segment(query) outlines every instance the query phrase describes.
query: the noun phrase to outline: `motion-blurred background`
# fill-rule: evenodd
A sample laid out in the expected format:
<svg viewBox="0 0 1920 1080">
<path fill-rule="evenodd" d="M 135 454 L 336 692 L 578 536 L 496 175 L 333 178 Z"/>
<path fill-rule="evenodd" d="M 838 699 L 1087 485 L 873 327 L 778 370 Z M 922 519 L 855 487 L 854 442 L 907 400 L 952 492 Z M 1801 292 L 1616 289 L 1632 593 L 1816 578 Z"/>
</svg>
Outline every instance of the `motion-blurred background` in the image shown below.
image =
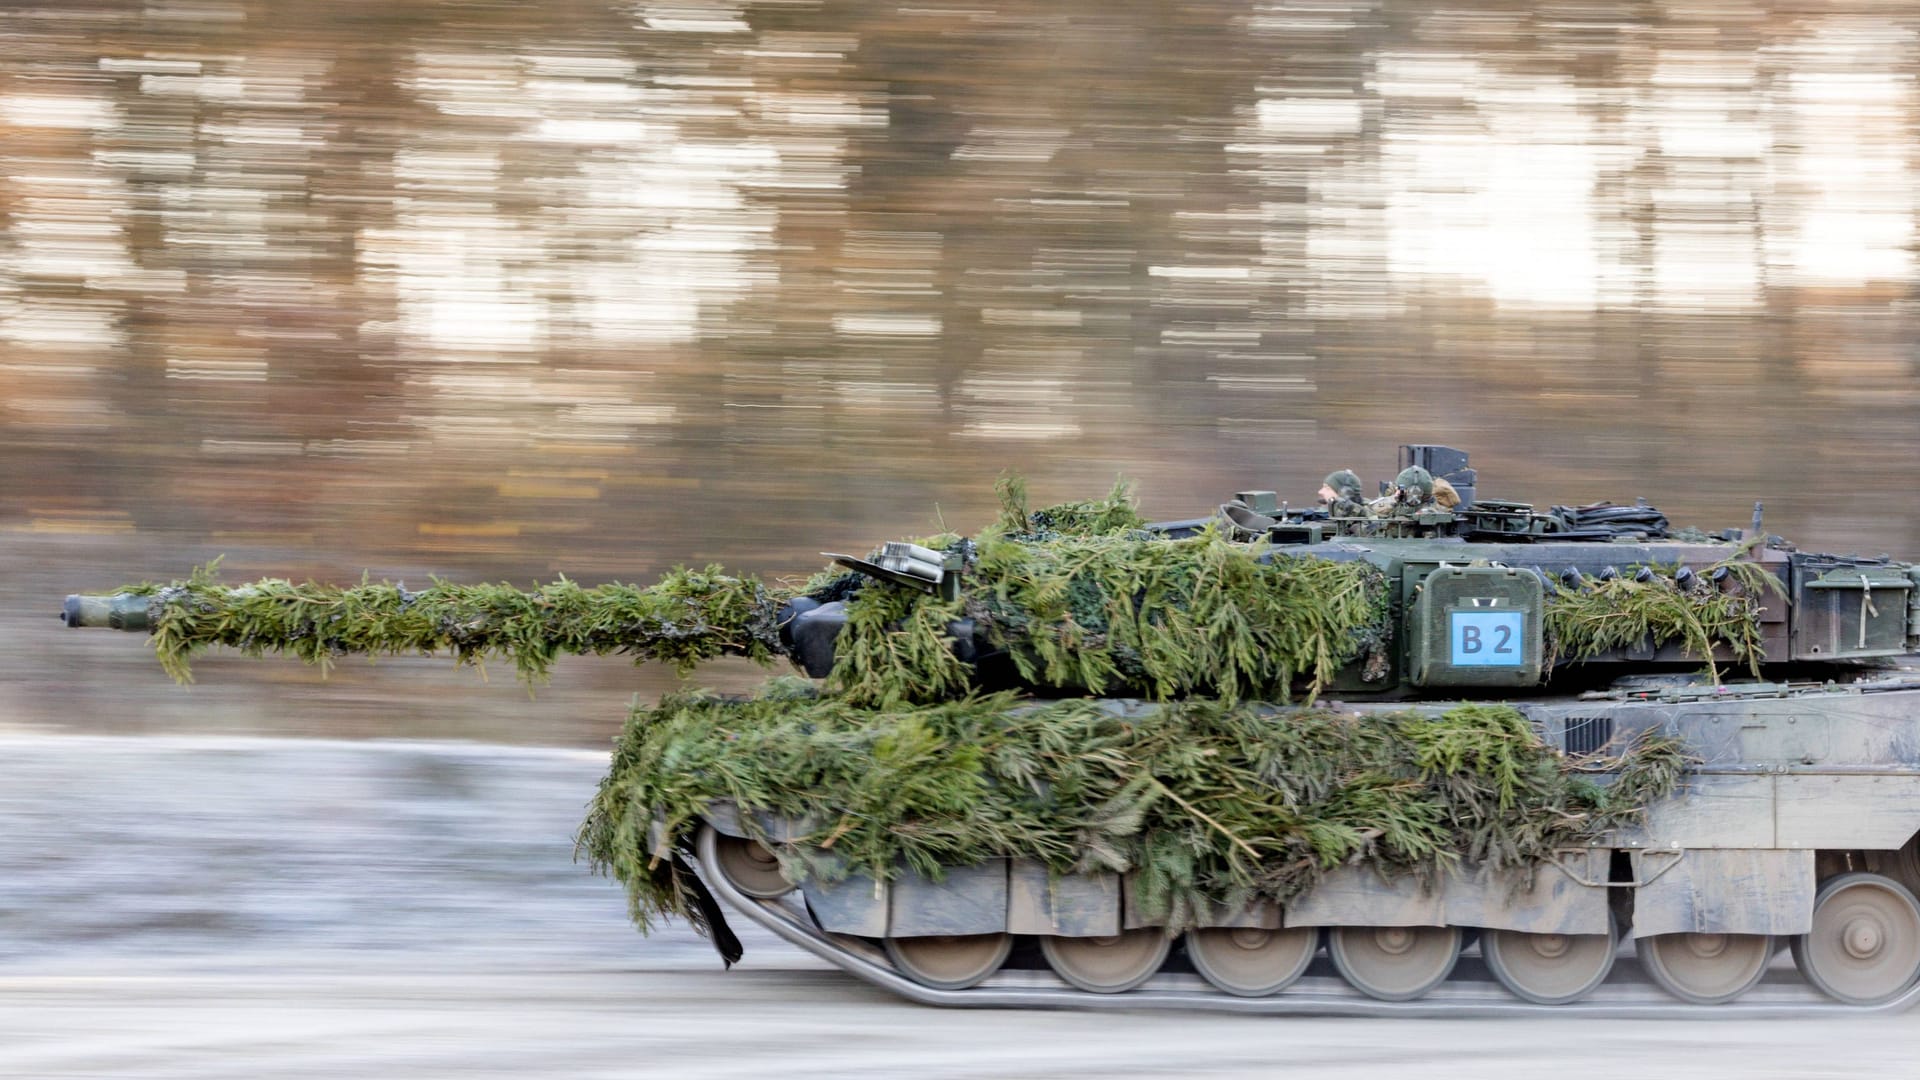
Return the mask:
<svg viewBox="0 0 1920 1080">
<path fill-rule="evenodd" d="M 1187 517 L 1248 486 L 1305 503 L 1333 467 L 1389 478 L 1399 442 L 1443 442 L 1472 451 L 1483 495 L 1565 503 L 1647 496 L 1681 524 L 1741 526 L 1764 498 L 1769 530 L 1824 549 L 1920 553 L 1915 215 L 1920 209 L 1920 4 L 1570 1 L 1447 5 L 1386 0 L 967 0 L 550 0 L 72 0 L 7 10 L 0 53 L 0 716 L 7 725 L 359 735 L 406 734 L 604 746 L 631 695 L 672 684 L 614 661 L 569 661 L 533 700 L 502 671 L 488 682 L 439 661 L 348 662 L 328 680 L 292 662 L 207 661 L 193 691 L 174 689 L 134 638 L 66 633 L 54 619 L 62 594 L 178 575 L 222 553 L 227 580 L 257 577 L 645 580 L 676 563 L 714 560 L 768 576 L 812 571 L 829 551 L 988 520 L 995 475 L 1018 468 L 1041 503 L 1102 493 L 1120 473 L 1135 479 L 1148 516 Z M 699 681 L 746 686 L 759 674 L 728 668 Z"/>
</svg>

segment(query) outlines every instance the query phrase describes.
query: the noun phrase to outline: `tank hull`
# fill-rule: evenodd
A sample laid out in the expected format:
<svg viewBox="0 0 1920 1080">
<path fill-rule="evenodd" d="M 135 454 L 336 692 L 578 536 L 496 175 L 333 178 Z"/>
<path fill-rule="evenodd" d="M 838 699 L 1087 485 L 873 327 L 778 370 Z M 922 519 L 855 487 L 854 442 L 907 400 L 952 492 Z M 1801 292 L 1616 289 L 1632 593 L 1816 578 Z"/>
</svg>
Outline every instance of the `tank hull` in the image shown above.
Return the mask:
<svg viewBox="0 0 1920 1080">
<path fill-rule="evenodd" d="M 1544 741 L 1577 756 L 1647 730 L 1682 738 L 1694 760 L 1679 791 L 1650 807 L 1644 821 L 1520 872 L 1482 873 L 1467 865 L 1429 885 L 1343 867 L 1291 903 L 1200 912 L 1168 967 L 1120 993 L 1089 992 L 1062 950 L 1044 950 L 1049 962 L 994 971 L 966 988 L 934 988 L 889 957 L 904 940 L 985 941 L 994 935 L 1095 947 L 1156 927 L 1139 909 L 1125 874 L 1051 875 L 1042 864 L 1017 858 L 952 869 L 938 882 L 907 871 L 884 883 L 856 875 L 831 884 L 809 881 L 784 898 L 745 895 L 712 857 L 719 847 L 799 834 L 798 823 L 746 822 L 725 803 L 711 808 L 699 845 L 703 872 L 719 897 L 742 914 L 864 979 L 931 1005 L 1174 1007 L 1305 1014 L 1425 1014 L 1573 1009 L 1629 1014 L 1713 1002 L 1716 1014 L 1835 1009 L 1905 1010 L 1920 996 L 1920 908 L 1909 918 L 1920 833 L 1920 672 L 1903 670 L 1847 685 L 1661 686 L 1516 702 Z M 1228 940 L 1250 950 L 1282 946 L 1317 956 L 1278 987 L 1236 980 L 1209 961 Z M 1791 945 L 1804 973 L 1756 985 L 1777 951 Z M 1852 881 L 1848 907 L 1821 892 L 1843 876 Z M 1838 961 L 1817 959 L 1824 939 L 1837 940 Z M 1476 936 L 1457 967 L 1449 950 Z M 1412 974 L 1423 963 L 1440 972 L 1438 980 Z"/>
</svg>

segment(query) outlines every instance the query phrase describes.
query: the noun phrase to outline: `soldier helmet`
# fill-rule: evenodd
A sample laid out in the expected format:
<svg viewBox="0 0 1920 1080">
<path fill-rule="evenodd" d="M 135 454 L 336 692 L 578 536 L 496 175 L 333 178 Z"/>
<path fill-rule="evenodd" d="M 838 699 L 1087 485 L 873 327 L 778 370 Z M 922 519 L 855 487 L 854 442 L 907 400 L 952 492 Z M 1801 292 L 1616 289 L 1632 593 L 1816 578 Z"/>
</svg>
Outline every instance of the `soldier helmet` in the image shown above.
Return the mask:
<svg viewBox="0 0 1920 1080">
<path fill-rule="evenodd" d="M 1350 469 L 1341 469 L 1327 475 L 1324 481 L 1324 486 L 1331 489 L 1342 498 L 1358 501 L 1361 497 L 1362 486 L 1359 476 Z"/>
<path fill-rule="evenodd" d="M 1413 466 L 1401 471 L 1396 478 L 1395 485 L 1404 492 L 1408 492 L 1415 498 L 1422 500 L 1432 498 L 1434 483 L 1431 475 L 1425 468 Z"/>
</svg>

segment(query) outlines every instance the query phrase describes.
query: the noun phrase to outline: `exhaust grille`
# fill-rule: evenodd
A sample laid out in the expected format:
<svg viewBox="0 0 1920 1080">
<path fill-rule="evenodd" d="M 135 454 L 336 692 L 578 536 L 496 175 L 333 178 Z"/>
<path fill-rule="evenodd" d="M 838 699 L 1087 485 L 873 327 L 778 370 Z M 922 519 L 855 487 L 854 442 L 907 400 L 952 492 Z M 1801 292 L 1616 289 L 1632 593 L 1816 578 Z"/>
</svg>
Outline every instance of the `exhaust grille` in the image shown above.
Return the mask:
<svg viewBox="0 0 1920 1080">
<path fill-rule="evenodd" d="M 1595 753 L 1606 747 L 1612 740 L 1614 732 L 1613 719 L 1609 716 L 1585 717 L 1570 717 L 1563 719 L 1562 735 L 1565 752 L 1570 755 L 1583 755 Z"/>
</svg>

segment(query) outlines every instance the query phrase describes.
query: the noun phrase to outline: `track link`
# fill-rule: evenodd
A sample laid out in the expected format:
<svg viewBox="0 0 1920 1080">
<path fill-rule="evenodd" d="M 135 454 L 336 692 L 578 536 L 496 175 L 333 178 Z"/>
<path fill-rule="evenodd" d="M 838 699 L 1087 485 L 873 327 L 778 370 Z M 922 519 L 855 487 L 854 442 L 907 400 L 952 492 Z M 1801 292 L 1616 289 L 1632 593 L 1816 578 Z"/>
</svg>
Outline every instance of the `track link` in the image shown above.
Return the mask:
<svg viewBox="0 0 1920 1080">
<path fill-rule="evenodd" d="M 789 902 L 749 898 L 718 872 L 716 831 L 703 825 L 696 844 L 700 872 L 713 894 L 728 906 L 787 941 L 866 982 L 918 1004 L 954 1008 L 1181 1010 L 1264 1015 L 1422 1018 L 1530 1016 L 1641 1019 L 1757 1019 L 1814 1016 L 1863 1016 L 1903 1013 L 1920 1000 L 1920 982 L 1893 1000 L 1876 1006 L 1850 1006 L 1827 999 L 1793 975 L 1783 978 L 1770 977 L 1734 1003 L 1712 1006 L 1689 1005 L 1672 998 L 1639 974 L 1638 965 L 1624 959 L 1595 995 L 1575 1004 L 1551 1006 L 1517 1000 L 1489 978 L 1453 977 L 1419 1001 L 1384 1002 L 1361 995 L 1335 976 L 1310 974 L 1271 998 L 1244 998 L 1223 994 L 1194 975 L 1161 973 L 1137 990 L 1118 994 L 1096 994 L 1075 990 L 1045 970 L 1006 970 L 974 988 L 954 991 L 932 989 L 906 978 L 892 968 L 882 952 L 860 939 L 824 933 Z"/>
</svg>

